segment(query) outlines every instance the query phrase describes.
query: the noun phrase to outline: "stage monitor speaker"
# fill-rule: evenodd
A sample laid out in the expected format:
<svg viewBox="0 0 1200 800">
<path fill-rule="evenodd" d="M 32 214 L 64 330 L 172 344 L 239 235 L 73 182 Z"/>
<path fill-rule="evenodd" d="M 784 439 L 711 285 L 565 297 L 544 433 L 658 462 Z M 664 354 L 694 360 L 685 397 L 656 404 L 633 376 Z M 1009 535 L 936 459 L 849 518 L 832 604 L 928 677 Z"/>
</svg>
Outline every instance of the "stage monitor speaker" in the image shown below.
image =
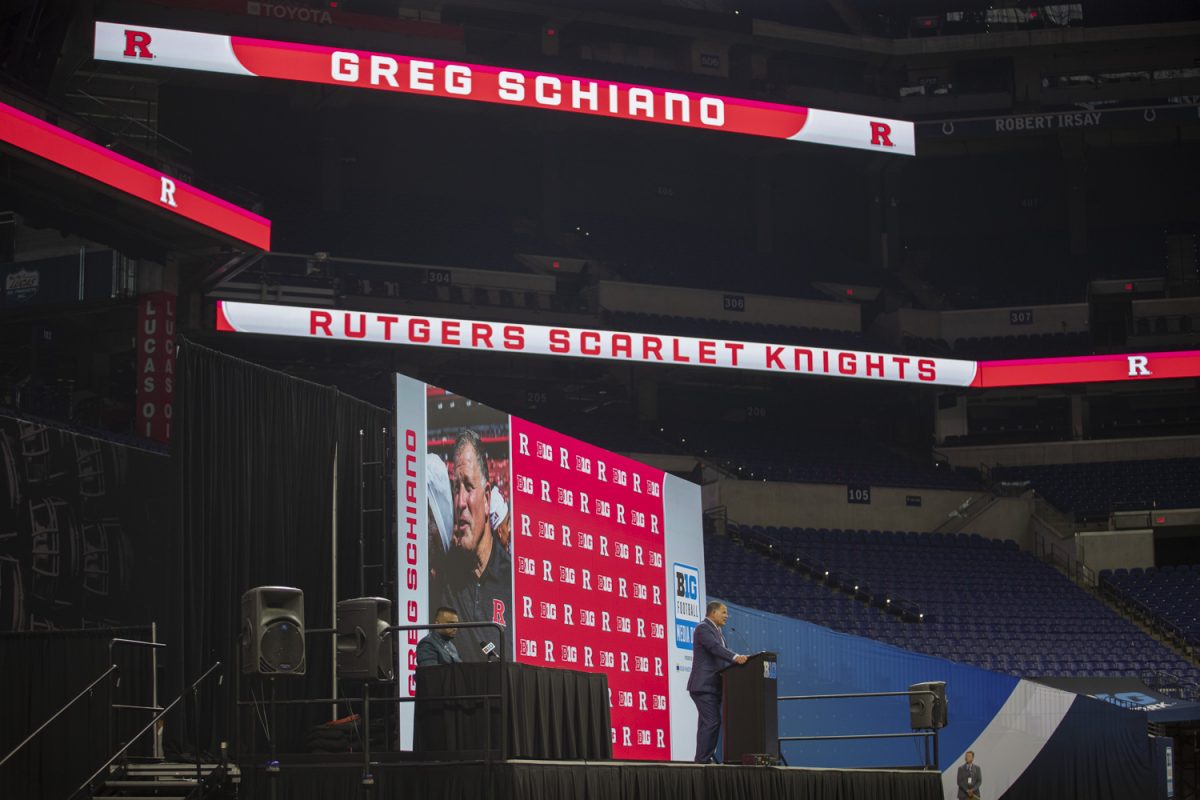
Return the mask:
<svg viewBox="0 0 1200 800">
<path fill-rule="evenodd" d="M 337 650 L 337 673 L 339 678 L 350 680 L 382 681 L 391 680 L 394 675 L 393 637 L 387 629 L 390 625 L 391 601 L 380 597 L 365 597 L 338 601 L 336 610 Z"/>
<path fill-rule="evenodd" d="M 944 681 L 916 683 L 909 687 L 909 692 L 932 691 L 934 695 L 926 694 L 910 695 L 910 723 L 912 729 L 916 730 L 944 728 L 947 724 L 948 715 L 945 689 L 946 685 Z"/>
<path fill-rule="evenodd" d="M 304 597 L 301 589 L 278 586 L 255 587 L 243 594 L 241 604 L 241 659 L 243 673 L 269 676 L 305 675 Z"/>
</svg>

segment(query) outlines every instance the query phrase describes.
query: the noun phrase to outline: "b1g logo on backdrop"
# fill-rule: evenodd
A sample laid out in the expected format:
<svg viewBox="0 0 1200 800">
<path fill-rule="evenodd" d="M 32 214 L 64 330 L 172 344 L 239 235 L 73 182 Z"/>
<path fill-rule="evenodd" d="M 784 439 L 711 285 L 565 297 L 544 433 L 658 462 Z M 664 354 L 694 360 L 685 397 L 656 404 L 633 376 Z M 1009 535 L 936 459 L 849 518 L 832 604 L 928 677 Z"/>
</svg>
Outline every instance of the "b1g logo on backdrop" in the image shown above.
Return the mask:
<svg viewBox="0 0 1200 800">
<path fill-rule="evenodd" d="M 675 634 L 676 646 L 681 649 L 692 650 L 692 641 L 694 629 L 703 618 L 699 593 L 699 572 L 697 568 L 679 563 L 673 563 L 673 577 L 675 620 Z"/>
</svg>

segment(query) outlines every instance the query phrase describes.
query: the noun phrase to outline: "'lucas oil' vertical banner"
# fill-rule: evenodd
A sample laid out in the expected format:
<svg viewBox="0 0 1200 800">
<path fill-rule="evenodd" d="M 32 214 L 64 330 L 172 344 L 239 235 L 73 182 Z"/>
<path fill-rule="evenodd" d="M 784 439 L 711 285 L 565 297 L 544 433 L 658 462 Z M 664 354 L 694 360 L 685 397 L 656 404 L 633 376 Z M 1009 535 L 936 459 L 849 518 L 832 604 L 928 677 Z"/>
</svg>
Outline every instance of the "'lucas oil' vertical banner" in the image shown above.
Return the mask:
<svg viewBox="0 0 1200 800">
<path fill-rule="evenodd" d="M 137 434 L 163 443 L 169 443 L 171 434 L 175 364 L 176 294 L 168 292 L 154 292 L 140 296 L 138 302 L 137 363 Z"/>
<path fill-rule="evenodd" d="M 400 579 L 399 604 L 401 623 L 429 621 L 439 606 L 452 607 L 463 621 L 497 622 L 501 629 L 460 629 L 454 643 L 463 661 L 481 661 L 501 651 L 509 661 L 607 674 L 614 758 L 691 760 L 697 716 L 685 689 L 691 662 L 691 631 L 702 617 L 704 582 L 699 487 L 656 469 L 440 389 L 397 376 L 397 427 Z M 417 633 L 400 640 L 401 691 L 415 691 Z M 411 710 L 402 715 L 401 743 L 411 747 Z"/>
</svg>

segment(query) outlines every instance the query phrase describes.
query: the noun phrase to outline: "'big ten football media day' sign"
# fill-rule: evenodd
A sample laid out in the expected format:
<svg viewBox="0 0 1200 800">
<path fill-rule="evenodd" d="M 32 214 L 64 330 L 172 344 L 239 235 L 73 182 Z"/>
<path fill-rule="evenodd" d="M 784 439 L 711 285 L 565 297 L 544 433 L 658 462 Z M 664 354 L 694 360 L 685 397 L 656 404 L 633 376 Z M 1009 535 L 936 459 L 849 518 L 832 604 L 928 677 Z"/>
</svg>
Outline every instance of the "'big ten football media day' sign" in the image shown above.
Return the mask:
<svg viewBox="0 0 1200 800">
<path fill-rule="evenodd" d="M 549 110 L 869 150 L 887 154 L 915 155 L 914 125 L 905 121 L 579 77 L 376 52 L 97 21 L 93 55 L 99 60 L 343 86 Z"/>
</svg>

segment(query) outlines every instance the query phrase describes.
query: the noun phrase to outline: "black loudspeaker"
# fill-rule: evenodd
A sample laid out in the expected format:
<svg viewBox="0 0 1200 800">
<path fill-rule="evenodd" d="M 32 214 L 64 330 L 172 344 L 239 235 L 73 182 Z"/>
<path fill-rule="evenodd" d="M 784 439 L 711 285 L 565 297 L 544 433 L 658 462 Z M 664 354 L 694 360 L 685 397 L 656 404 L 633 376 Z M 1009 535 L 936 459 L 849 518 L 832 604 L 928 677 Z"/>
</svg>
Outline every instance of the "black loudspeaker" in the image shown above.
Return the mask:
<svg viewBox="0 0 1200 800">
<path fill-rule="evenodd" d="M 336 611 L 337 651 L 337 673 L 339 678 L 350 680 L 391 680 L 394 675 L 393 636 L 386 629 L 390 626 L 391 600 L 379 597 L 365 597 L 338 601 Z"/>
<path fill-rule="evenodd" d="M 909 692 L 932 691 L 934 695 L 926 694 L 910 695 L 910 724 L 912 729 L 917 730 L 936 729 L 946 727 L 948 718 L 947 702 L 945 690 L 946 684 L 942 681 L 913 684 L 909 688 Z"/>
<path fill-rule="evenodd" d="M 246 673 L 273 676 L 305 674 L 304 599 L 301 589 L 276 586 L 263 586 L 249 590 L 242 597 L 241 653 L 242 671 Z"/>
</svg>

